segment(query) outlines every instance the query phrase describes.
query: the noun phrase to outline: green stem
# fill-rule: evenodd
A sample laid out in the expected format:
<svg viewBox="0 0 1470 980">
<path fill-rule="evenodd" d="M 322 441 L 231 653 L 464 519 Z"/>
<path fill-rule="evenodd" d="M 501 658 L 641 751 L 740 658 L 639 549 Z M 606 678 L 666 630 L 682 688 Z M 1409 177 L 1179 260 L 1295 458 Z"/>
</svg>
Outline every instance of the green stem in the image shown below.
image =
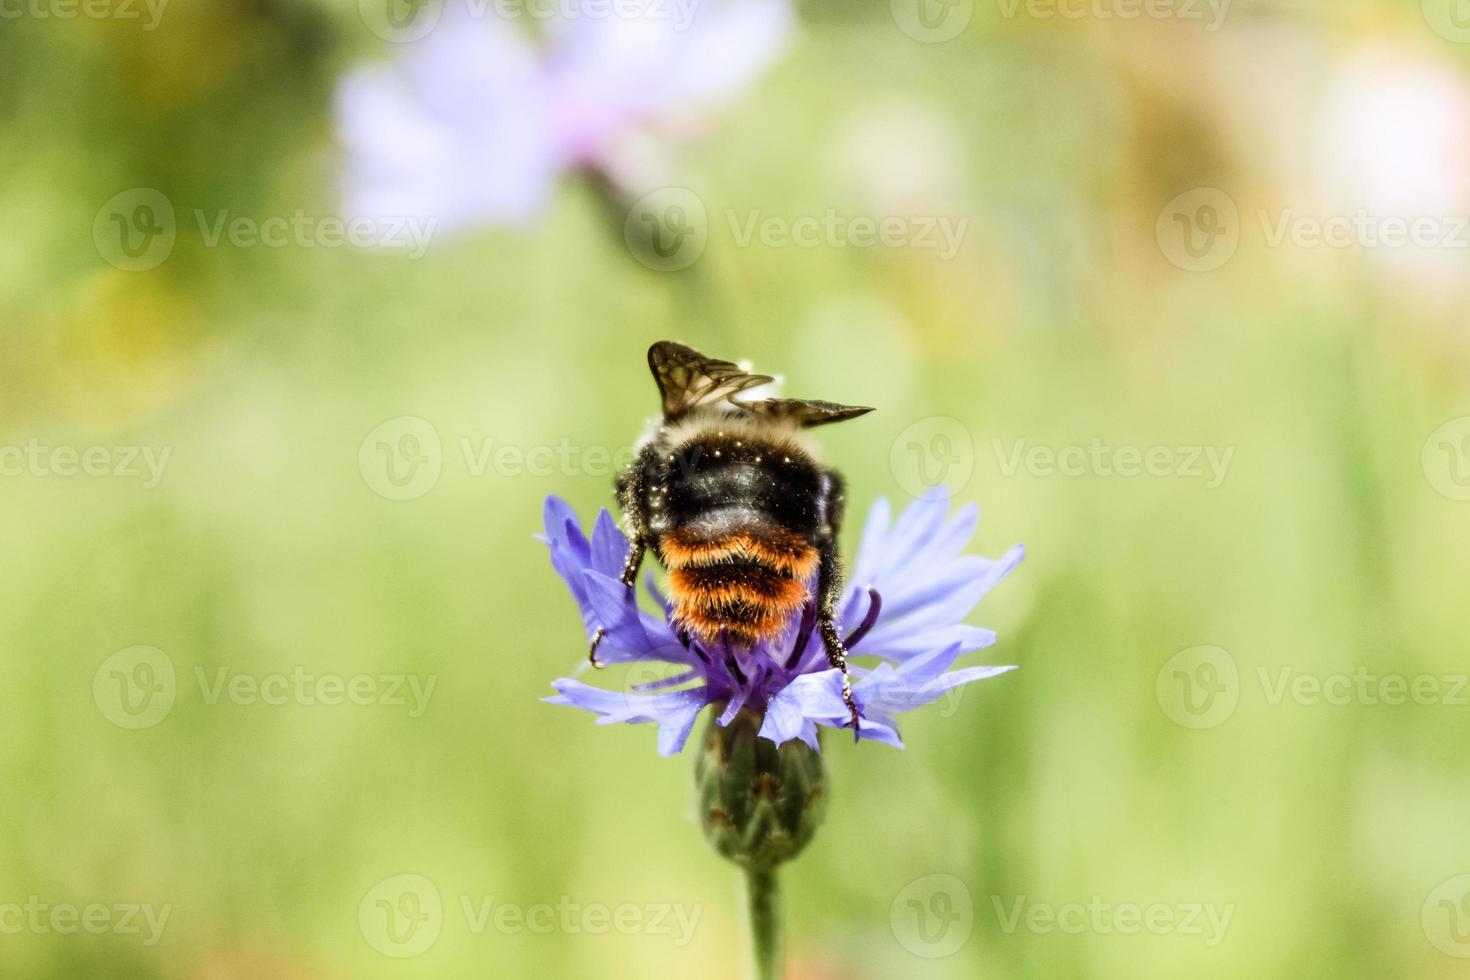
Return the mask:
<svg viewBox="0 0 1470 980">
<path fill-rule="evenodd" d="M 747 869 L 747 882 L 754 961 L 754 980 L 782 980 L 782 938 L 779 888 L 774 870 Z"/>
</svg>

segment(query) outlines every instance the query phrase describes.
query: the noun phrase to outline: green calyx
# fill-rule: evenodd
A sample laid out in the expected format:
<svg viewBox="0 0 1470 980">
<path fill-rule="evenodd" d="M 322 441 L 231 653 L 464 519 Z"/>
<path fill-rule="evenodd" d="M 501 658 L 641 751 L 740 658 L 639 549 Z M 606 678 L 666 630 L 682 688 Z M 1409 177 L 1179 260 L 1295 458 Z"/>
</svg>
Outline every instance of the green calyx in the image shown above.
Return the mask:
<svg viewBox="0 0 1470 980">
<path fill-rule="evenodd" d="M 797 739 L 778 748 L 772 741 L 758 737 L 761 716 L 744 710 L 726 727 L 717 725 L 718 705 L 706 728 L 696 764 L 696 781 L 701 825 L 709 842 L 721 855 L 752 871 L 769 871 L 798 854 L 811 841 L 826 812 L 825 771 L 821 755 Z"/>
</svg>

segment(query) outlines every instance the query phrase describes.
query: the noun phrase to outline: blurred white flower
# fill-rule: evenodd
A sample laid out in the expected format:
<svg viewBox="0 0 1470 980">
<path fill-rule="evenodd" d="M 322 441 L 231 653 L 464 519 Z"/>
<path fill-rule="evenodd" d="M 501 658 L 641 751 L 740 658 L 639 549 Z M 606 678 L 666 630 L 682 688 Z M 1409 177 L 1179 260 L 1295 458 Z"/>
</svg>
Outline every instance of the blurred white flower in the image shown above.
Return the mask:
<svg viewBox="0 0 1470 980">
<path fill-rule="evenodd" d="M 1316 152 L 1321 191 L 1336 214 L 1365 222 L 1370 231 L 1361 234 L 1369 260 L 1391 279 L 1410 288 L 1401 290 L 1401 299 L 1422 306 L 1436 306 L 1463 296 L 1467 263 L 1470 259 L 1470 121 L 1470 84 L 1463 73 L 1431 53 L 1421 53 L 1415 47 L 1380 44 L 1363 48 L 1347 59 L 1329 81 L 1319 118 Z M 1378 240 L 1390 221 L 1416 230 L 1417 238 L 1386 245 Z"/>
<path fill-rule="evenodd" d="M 587 9 L 563 5 L 561 16 L 544 24 L 544 43 L 536 43 L 492 3 L 452 0 L 429 35 L 408 47 L 395 65 L 356 70 L 341 82 L 337 96 L 337 131 L 345 152 L 343 181 L 346 209 L 353 214 L 377 216 L 434 215 L 444 229 L 528 221 L 543 212 L 559 176 L 571 170 L 591 170 L 633 196 L 669 181 L 660 164 L 667 141 L 688 135 L 707 113 L 741 94 L 781 52 L 793 30 L 794 16 L 788 0 L 694 0 L 691 6 L 649 3 L 634 17 L 627 7 Z"/>
<path fill-rule="evenodd" d="M 1374 46 L 1350 57 L 1330 82 L 1322 111 L 1319 148 L 1320 166 L 1331 193 L 1345 203 L 1395 215 L 1463 213 L 1470 198 L 1470 86 L 1463 74 L 1447 64 L 1414 55 L 1413 51 Z"/>
<path fill-rule="evenodd" d="M 966 156 L 961 135 L 952 120 L 931 103 L 905 98 L 889 97 L 850 111 L 837 122 L 828 166 L 839 184 L 858 193 L 863 206 L 882 214 L 949 213 L 965 208 Z"/>
</svg>

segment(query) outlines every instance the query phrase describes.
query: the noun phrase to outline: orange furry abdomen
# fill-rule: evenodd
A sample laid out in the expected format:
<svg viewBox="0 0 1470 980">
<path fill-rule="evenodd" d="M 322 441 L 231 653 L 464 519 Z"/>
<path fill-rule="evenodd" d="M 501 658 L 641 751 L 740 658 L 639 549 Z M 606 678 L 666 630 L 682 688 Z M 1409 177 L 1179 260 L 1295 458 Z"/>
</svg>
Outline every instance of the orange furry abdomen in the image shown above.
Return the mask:
<svg viewBox="0 0 1470 980">
<path fill-rule="evenodd" d="M 660 558 L 670 573 L 669 590 L 676 623 L 707 643 L 715 643 L 722 632 L 737 646 L 751 646 L 763 639 L 774 639 L 810 597 L 809 586 L 820 562 L 817 549 L 800 536 L 781 527 L 763 526 L 720 535 L 702 534 L 684 527 L 668 532 L 659 543 Z"/>
</svg>

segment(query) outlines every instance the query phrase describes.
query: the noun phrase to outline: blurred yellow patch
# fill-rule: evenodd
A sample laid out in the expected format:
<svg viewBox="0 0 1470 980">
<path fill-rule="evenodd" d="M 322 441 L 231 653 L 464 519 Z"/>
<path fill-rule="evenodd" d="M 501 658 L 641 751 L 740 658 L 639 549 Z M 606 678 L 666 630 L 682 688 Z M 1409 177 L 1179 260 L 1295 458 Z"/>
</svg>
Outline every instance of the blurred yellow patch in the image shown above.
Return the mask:
<svg viewBox="0 0 1470 980">
<path fill-rule="evenodd" d="M 54 405 L 57 413 L 94 434 L 125 430 L 177 403 L 190 385 L 199 361 L 202 317 L 193 301 L 176 290 L 161 276 L 106 269 L 85 280 L 65 305 L 42 322 L 37 377 L 42 397 Z"/>
</svg>

